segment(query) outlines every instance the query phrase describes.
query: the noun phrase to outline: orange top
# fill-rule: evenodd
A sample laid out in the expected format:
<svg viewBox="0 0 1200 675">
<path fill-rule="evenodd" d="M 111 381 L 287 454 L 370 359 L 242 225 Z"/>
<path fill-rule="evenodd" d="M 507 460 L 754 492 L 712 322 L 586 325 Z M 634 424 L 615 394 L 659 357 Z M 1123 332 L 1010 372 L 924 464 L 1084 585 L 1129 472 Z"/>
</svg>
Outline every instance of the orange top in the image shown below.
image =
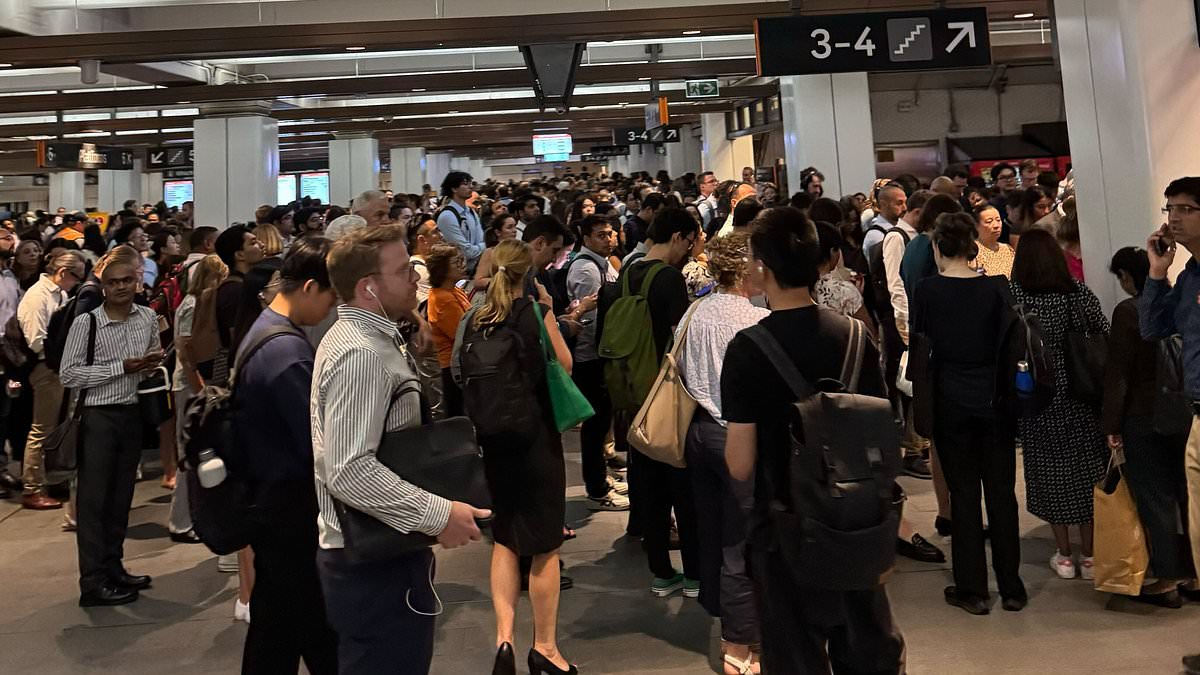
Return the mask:
<svg viewBox="0 0 1200 675">
<path fill-rule="evenodd" d="M 453 345 L 459 322 L 471 305 L 469 299 L 461 289 L 456 287 L 450 290 L 439 288 L 431 289 L 427 304 L 427 317 L 431 327 L 435 344 L 437 348 L 440 368 L 450 368 Z"/>
<path fill-rule="evenodd" d="M 54 238 L 67 240 L 70 241 L 75 241 L 83 238 L 84 235 L 80 232 L 72 227 L 66 227 L 54 234 Z"/>
</svg>

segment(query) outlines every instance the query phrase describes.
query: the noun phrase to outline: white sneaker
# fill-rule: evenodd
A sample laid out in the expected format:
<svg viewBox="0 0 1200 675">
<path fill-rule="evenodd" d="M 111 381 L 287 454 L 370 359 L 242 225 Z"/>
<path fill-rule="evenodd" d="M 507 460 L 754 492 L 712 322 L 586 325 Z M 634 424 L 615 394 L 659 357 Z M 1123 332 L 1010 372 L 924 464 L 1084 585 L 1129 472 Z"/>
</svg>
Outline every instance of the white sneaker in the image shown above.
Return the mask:
<svg viewBox="0 0 1200 675">
<path fill-rule="evenodd" d="M 606 496 L 598 498 L 592 497 L 587 497 L 587 505 L 590 510 L 597 511 L 625 511 L 629 510 L 629 500 L 626 496 L 619 494 L 614 490 L 610 490 Z"/>
<path fill-rule="evenodd" d="M 243 603 L 238 598 L 235 602 L 234 621 L 243 621 L 248 624 L 251 622 L 250 615 L 250 607 L 248 603 Z"/>
<path fill-rule="evenodd" d="M 1076 566 L 1072 557 L 1061 555 L 1057 550 L 1049 562 L 1050 568 L 1055 571 L 1060 578 L 1065 579 L 1074 579 L 1076 576 Z"/>
<path fill-rule="evenodd" d="M 1081 557 L 1079 567 L 1080 571 L 1080 575 L 1083 580 L 1094 580 L 1094 557 Z"/>
<path fill-rule="evenodd" d="M 616 479 L 612 476 L 607 476 L 607 484 L 611 491 L 623 496 L 628 495 L 629 489 L 628 483 L 625 481 Z"/>
<path fill-rule="evenodd" d="M 222 555 L 218 556 L 217 568 L 220 573 L 237 573 L 239 570 L 238 556 L 236 552 L 232 554 Z"/>
</svg>

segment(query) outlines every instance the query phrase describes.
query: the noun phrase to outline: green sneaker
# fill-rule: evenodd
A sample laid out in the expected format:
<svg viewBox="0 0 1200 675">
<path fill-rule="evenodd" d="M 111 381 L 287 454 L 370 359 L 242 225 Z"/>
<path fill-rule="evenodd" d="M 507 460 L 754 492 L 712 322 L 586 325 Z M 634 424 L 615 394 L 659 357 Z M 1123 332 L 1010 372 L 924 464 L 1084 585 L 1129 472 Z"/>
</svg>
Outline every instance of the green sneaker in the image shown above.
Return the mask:
<svg viewBox="0 0 1200 675">
<path fill-rule="evenodd" d="M 652 584 L 651 590 L 654 595 L 658 597 L 668 597 L 684 587 L 685 583 L 685 578 L 683 574 L 679 573 L 668 579 L 655 578 Z"/>
<path fill-rule="evenodd" d="M 698 598 L 700 591 L 700 582 L 697 580 L 693 580 L 685 577 L 683 583 L 683 595 L 688 598 Z"/>
</svg>

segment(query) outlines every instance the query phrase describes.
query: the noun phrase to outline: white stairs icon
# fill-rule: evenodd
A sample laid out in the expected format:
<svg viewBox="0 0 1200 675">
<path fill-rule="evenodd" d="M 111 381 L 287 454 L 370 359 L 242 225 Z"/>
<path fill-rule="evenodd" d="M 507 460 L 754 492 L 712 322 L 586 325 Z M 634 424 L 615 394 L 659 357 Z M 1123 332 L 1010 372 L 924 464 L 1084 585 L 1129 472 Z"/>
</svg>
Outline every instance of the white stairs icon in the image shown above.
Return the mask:
<svg viewBox="0 0 1200 675">
<path fill-rule="evenodd" d="M 910 34 L 898 47 L 893 53 L 898 56 L 903 54 L 920 35 L 926 27 L 926 24 L 917 24 L 914 30 Z"/>
</svg>

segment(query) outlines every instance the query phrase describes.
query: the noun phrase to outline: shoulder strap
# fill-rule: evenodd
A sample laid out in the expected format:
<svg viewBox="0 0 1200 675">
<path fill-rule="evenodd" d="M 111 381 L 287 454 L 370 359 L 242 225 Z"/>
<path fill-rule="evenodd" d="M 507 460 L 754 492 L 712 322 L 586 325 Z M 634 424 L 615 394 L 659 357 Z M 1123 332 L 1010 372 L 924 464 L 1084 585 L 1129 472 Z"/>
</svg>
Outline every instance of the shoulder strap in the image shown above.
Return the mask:
<svg viewBox="0 0 1200 675">
<path fill-rule="evenodd" d="M 293 335 L 306 340 L 305 336 L 297 331 L 291 325 L 281 325 L 272 327 L 263 333 L 257 340 L 252 343 L 239 355 L 235 357 L 229 377 L 230 389 L 234 388 L 243 365 L 260 349 L 270 340 L 283 335 Z"/>
<path fill-rule="evenodd" d="M 673 344 L 669 347 L 668 352 L 673 358 L 677 356 L 678 352 L 686 341 L 688 328 L 693 317 L 698 307 L 704 300 L 703 298 L 694 302 L 688 310 L 686 314 L 680 331 L 678 340 L 674 340 L 674 334 L 672 334 Z M 704 298 L 711 297 L 711 294 L 704 296 Z"/>
<path fill-rule="evenodd" d="M 861 321 L 852 317 L 848 317 L 850 324 L 850 330 L 847 348 L 844 358 L 840 380 L 848 392 L 856 392 L 861 373 L 862 360 L 865 349 L 865 329 Z"/>
<path fill-rule="evenodd" d="M 655 277 L 659 272 L 667 267 L 667 264 L 662 262 L 653 262 L 646 274 L 639 289 L 638 296 L 646 297 L 652 287 L 652 283 Z"/>
<path fill-rule="evenodd" d="M 910 241 L 910 237 L 906 230 L 898 226 L 896 226 L 886 231 L 885 237 L 892 233 L 899 233 L 903 238 L 906 244 Z"/>
<path fill-rule="evenodd" d="M 98 321 L 94 311 L 88 313 L 89 319 L 89 331 L 87 351 L 87 365 L 94 365 Z M 80 391 L 75 404 L 75 409 L 74 416 L 77 420 L 81 418 L 85 400 L 88 389 L 85 388 Z M 64 405 L 68 399 L 64 398 Z"/>
<path fill-rule="evenodd" d="M 473 305 L 464 315 L 458 323 L 452 348 L 451 361 L 451 373 L 453 381 L 461 387 L 463 385 L 461 373 L 461 351 L 466 329 L 473 320 L 473 316 L 481 305 Z"/>
<path fill-rule="evenodd" d="M 777 371 L 791 390 L 798 400 L 807 398 L 813 389 L 796 367 L 790 356 L 786 353 L 778 341 L 765 327 L 757 324 L 743 331 L 759 348 L 771 363 L 775 365 Z"/>
</svg>

